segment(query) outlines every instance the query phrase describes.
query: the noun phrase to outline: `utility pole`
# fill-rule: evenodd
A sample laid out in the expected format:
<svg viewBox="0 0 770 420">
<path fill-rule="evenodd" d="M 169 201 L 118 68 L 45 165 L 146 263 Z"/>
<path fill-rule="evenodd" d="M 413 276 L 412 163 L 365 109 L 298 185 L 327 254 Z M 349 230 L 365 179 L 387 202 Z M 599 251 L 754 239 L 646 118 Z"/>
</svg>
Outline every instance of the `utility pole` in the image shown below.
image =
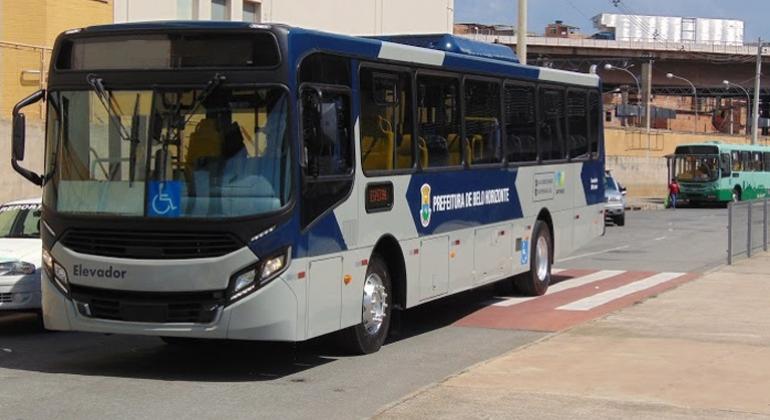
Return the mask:
<svg viewBox="0 0 770 420">
<path fill-rule="evenodd" d="M 758 136 L 759 108 L 760 82 L 762 59 L 762 41 L 760 37 L 758 40 L 756 64 L 756 70 L 754 86 L 753 111 L 752 114 L 752 129 L 751 144 L 753 145 L 757 144 Z"/>
<path fill-rule="evenodd" d="M 518 56 L 519 62 L 523 64 L 527 64 L 527 46 L 526 42 L 527 30 L 527 0 L 518 0 L 518 16 L 517 39 L 517 47 L 516 51 Z"/>
<path fill-rule="evenodd" d="M 642 63 L 642 70 L 641 74 L 642 78 L 643 94 L 643 100 L 645 108 L 645 130 L 649 135 L 651 123 L 651 95 L 652 73 L 653 60 L 649 59 L 647 63 Z M 649 143 L 649 136 L 648 141 Z"/>
</svg>

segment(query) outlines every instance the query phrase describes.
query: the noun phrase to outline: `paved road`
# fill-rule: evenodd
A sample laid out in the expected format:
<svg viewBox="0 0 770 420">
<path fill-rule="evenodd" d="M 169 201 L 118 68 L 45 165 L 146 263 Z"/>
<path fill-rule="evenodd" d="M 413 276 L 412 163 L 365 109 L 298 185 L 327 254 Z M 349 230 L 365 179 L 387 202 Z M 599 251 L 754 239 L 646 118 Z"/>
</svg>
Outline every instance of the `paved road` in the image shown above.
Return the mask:
<svg viewBox="0 0 770 420">
<path fill-rule="evenodd" d="M 548 333 L 508 328 L 497 329 L 461 326 L 462 321 L 494 301 L 499 292 L 493 286 L 452 297 L 408 311 L 396 323 L 396 336 L 379 353 L 364 357 L 340 356 L 328 338 L 295 345 L 268 343 L 222 343 L 190 348 L 174 348 L 154 338 L 42 332 L 34 317 L 20 314 L 0 314 L 0 417 L 23 418 L 123 418 L 196 417 L 200 418 L 313 417 L 360 418 L 374 414 L 383 406 L 466 367 L 543 337 Z M 578 268 L 613 270 L 664 271 L 684 272 L 702 270 L 722 262 L 724 254 L 724 209 L 629 213 L 625 228 L 609 227 L 606 236 L 556 265 L 580 274 Z M 626 280 L 609 278 L 605 282 Z"/>
<path fill-rule="evenodd" d="M 597 239 L 574 254 L 558 261 L 556 266 L 564 268 L 574 268 L 698 272 L 706 271 L 726 262 L 727 234 L 727 210 L 722 208 L 708 209 L 686 209 L 650 211 L 636 211 L 627 213 L 625 227 L 608 226 L 605 236 Z"/>
</svg>

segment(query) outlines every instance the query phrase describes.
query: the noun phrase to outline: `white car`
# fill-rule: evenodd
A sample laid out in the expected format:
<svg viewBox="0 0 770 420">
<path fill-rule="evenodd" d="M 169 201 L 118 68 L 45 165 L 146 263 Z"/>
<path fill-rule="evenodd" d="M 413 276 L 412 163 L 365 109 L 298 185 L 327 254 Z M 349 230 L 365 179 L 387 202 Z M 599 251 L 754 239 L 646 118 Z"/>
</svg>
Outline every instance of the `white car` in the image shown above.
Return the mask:
<svg viewBox="0 0 770 420">
<path fill-rule="evenodd" d="M 39 310 L 41 306 L 41 272 L 42 246 L 40 235 L 40 223 L 41 203 L 40 199 L 31 199 L 7 203 L 0 206 L 0 311 L 7 310 Z"/>
</svg>

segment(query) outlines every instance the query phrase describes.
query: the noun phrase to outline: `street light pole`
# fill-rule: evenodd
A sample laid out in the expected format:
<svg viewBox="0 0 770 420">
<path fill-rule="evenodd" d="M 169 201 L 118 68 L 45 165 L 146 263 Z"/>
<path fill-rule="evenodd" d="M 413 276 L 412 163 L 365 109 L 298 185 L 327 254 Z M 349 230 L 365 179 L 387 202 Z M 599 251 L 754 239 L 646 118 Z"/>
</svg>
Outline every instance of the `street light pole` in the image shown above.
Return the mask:
<svg viewBox="0 0 770 420">
<path fill-rule="evenodd" d="M 695 112 L 695 121 L 694 128 L 695 128 L 694 132 L 698 132 L 698 110 L 697 95 L 697 91 L 695 85 L 689 80 L 683 77 L 676 75 L 672 73 L 667 73 L 666 76 L 669 79 L 673 79 L 671 78 L 682 80 L 688 83 L 692 87 L 694 100 L 693 104 Z"/>
<path fill-rule="evenodd" d="M 751 144 L 757 144 L 758 136 L 759 110 L 759 103 L 760 81 L 762 62 L 762 41 L 760 37 L 758 40 L 756 66 L 756 71 L 754 87 L 754 96 L 752 118 L 752 131 Z"/>
<path fill-rule="evenodd" d="M 527 0 L 518 0 L 518 17 L 517 40 L 516 52 L 520 63 L 527 65 L 527 46 L 526 42 L 527 30 Z"/>
<path fill-rule="evenodd" d="M 630 75 L 636 83 L 637 89 L 637 105 L 638 107 L 639 98 L 641 95 L 641 89 L 640 82 L 636 75 L 635 75 L 630 71 L 626 68 L 618 67 L 614 66 L 608 63 L 603 66 L 606 71 L 618 70 L 623 71 Z M 649 132 L 649 124 L 647 128 Z"/>
<path fill-rule="evenodd" d="M 744 87 L 740 85 L 735 83 L 731 83 L 731 82 L 727 80 L 723 80 L 723 85 L 724 83 L 727 89 L 728 89 L 732 86 L 736 87 L 743 91 L 745 94 L 747 98 L 747 121 L 749 116 L 748 107 L 749 107 L 751 102 L 751 98 L 749 92 Z M 748 126 L 746 130 L 746 134 L 748 137 L 749 133 Z"/>
</svg>

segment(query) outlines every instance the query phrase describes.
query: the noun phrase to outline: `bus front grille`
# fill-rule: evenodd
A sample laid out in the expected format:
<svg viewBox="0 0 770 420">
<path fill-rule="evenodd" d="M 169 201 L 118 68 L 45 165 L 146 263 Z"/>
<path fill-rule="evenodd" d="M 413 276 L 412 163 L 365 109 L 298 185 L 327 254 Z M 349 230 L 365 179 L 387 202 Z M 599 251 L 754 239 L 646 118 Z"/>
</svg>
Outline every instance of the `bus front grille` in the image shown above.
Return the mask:
<svg viewBox="0 0 770 420">
<path fill-rule="evenodd" d="M 244 245 L 236 238 L 228 233 L 190 232 L 151 232 L 79 229 L 72 229 L 65 234 L 61 241 L 63 245 L 74 251 L 85 254 L 122 258 L 145 259 L 184 259 L 218 257 L 235 251 Z"/>
<path fill-rule="evenodd" d="M 139 292 L 102 289 L 75 285 L 71 285 L 71 295 L 81 315 L 93 318 L 118 321 L 156 323 L 192 323 L 207 324 L 214 321 L 219 311 L 224 305 L 224 291 L 192 292 L 180 292 L 176 293 L 160 292 Z"/>
</svg>

